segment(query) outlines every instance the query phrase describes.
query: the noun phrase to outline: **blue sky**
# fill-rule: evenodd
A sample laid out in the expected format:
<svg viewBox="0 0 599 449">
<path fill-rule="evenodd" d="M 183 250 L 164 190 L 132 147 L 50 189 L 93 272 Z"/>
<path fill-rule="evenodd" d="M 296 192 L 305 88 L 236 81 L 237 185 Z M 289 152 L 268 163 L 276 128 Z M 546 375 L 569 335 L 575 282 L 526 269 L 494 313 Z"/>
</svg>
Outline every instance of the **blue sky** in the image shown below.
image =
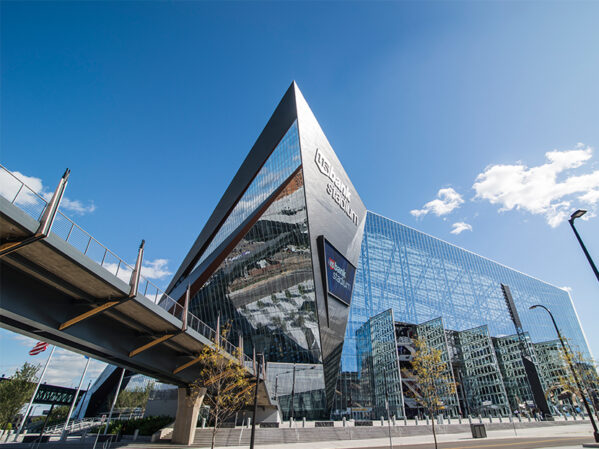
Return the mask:
<svg viewBox="0 0 599 449">
<path fill-rule="evenodd" d="M 37 183 L 43 191 L 51 191 L 66 167 L 72 168 L 66 212 L 95 237 L 124 258 L 133 261 L 140 239 L 146 239 L 146 257 L 159 283 L 166 284 L 191 245 L 291 81 L 296 80 L 362 198 L 369 209 L 571 291 L 593 353 L 599 354 L 599 286 L 563 217 L 582 206 L 597 214 L 599 199 L 599 55 L 598 2 L 459 2 L 244 2 L 240 3 L 174 2 L 1 2 L 1 163 Z M 28 342 L 6 331 L 0 331 L 1 371 L 8 374 L 27 359 Z M 598 216 L 577 225 L 592 255 L 599 261 Z M 83 356 L 66 354 L 53 379 L 71 385 L 78 377 L 60 367 L 84 365 Z"/>
</svg>

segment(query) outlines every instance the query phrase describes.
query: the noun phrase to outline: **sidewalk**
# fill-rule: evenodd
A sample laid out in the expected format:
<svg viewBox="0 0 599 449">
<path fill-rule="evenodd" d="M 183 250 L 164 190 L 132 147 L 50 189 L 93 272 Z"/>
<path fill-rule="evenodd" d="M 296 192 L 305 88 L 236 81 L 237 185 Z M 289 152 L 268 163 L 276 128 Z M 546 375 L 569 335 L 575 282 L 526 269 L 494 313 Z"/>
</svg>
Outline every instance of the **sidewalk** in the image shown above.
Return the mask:
<svg viewBox="0 0 599 449">
<path fill-rule="evenodd" d="M 488 436 L 486 440 L 499 440 L 508 438 L 521 437 L 545 439 L 549 439 L 553 437 L 589 437 L 589 441 L 592 441 L 592 427 L 587 424 L 581 424 L 579 425 L 561 426 L 538 428 L 518 429 L 516 436 L 513 430 L 502 430 L 488 431 Z M 322 449 L 361 448 L 389 446 L 389 438 L 376 438 L 378 439 L 362 440 L 331 441 L 314 443 L 302 443 L 286 444 L 284 449 Z M 420 444 L 433 443 L 433 434 L 393 438 L 393 446 L 399 447 L 411 444 Z M 473 439 L 471 433 L 458 433 L 437 435 L 438 442 L 456 442 Z M 256 448 L 265 449 L 276 449 L 281 446 L 275 445 L 261 445 Z M 577 445 L 576 448 L 581 449 L 581 445 Z M 239 448 L 248 448 L 243 446 Z"/>
<path fill-rule="evenodd" d="M 537 448 L 544 449 L 543 442 L 547 442 L 547 448 L 556 446 L 551 444 L 552 438 L 564 438 L 563 445 L 559 446 L 563 449 L 582 449 L 582 445 L 574 443 L 575 439 L 587 438 L 589 443 L 592 442 L 592 428 L 588 423 L 574 425 L 519 429 L 514 433 L 513 429 L 493 430 L 487 432 L 488 438 L 474 440 L 469 432 L 437 435 L 438 443 L 457 443 L 456 449 L 460 447 L 458 442 L 478 442 L 483 446 L 492 449 L 502 449 L 501 440 L 525 439 L 530 438 L 538 440 Z M 355 449 L 389 447 L 389 438 L 377 438 L 375 439 L 345 440 L 303 443 L 295 443 L 263 445 L 255 445 L 256 449 L 281 449 L 284 445 L 284 449 Z M 432 434 L 397 437 L 393 437 L 393 447 L 399 447 L 418 444 L 425 444 L 429 447 L 433 448 L 433 438 Z M 180 449 L 190 447 L 169 444 L 143 443 L 131 443 L 122 442 L 111 445 L 112 448 L 148 449 Z M 56 448 L 63 447 L 72 449 L 87 448 L 91 447 L 89 443 L 84 444 L 73 440 L 67 443 L 58 443 L 41 444 L 39 448 Z M 28 445 L 14 444 L 1 444 L 2 448 L 22 448 Z M 519 444 L 506 441 L 505 449 L 518 449 Z M 249 446 L 234 446 L 240 449 L 247 449 Z M 205 448 L 206 446 L 194 446 L 194 448 Z M 572 438 L 572 443 L 566 440 Z M 225 449 L 225 447 L 218 447 L 218 449 Z"/>
</svg>

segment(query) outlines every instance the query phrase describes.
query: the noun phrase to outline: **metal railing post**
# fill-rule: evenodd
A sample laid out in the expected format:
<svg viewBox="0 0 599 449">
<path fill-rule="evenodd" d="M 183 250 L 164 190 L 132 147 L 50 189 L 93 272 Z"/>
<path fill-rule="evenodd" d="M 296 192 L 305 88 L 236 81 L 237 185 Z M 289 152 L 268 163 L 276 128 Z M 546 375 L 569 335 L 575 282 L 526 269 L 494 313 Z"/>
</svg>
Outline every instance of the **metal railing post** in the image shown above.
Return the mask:
<svg viewBox="0 0 599 449">
<path fill-rule="evenodd" d="M 145 242 L 145 240 L 142 240 L 139 248 L 136 262 L 135 267 L 131 275 L 130 282 L 130 288 L 129 297 L 134 297 L 137 295 L 138 291 L 139 282 L 141 274 L 141 270 L 143 257 Z"/>
<path fill-rule="evenodd" d="M 182 314 L 182 330 L 184 333 L 187 329 L 188 325 L 188 312 L 190 296 L 190 284 L 188 284 L 188 286 L 186 290 L 185 297 L 184 306 Z"/>
<path fill-rule="evenodd" d="M 54 193 L 52 198 L 45 208 L 37 233 L 45 237 L 50 231 L 57 211 L 64 194 L 68 181 L 70 170 L 67 168 L 60 181 Z"/>
</svg>

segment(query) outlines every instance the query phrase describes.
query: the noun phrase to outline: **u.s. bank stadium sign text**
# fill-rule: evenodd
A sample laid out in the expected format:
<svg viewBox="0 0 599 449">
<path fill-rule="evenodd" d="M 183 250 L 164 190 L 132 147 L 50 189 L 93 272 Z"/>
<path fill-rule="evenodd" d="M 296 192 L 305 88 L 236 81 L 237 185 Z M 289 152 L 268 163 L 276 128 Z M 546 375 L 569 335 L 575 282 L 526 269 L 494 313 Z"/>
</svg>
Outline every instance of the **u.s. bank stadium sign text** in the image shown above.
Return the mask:
<svg viewBox="0 0 599 449">
<path fill-rule="evenodd" d="M 317 148 L 315 156 L 315 162 L 321 173 L 325 175 L 330 181 L 327 185 L 326 190 L 327 194 L 333 198 L 333 199 L 353 223 L 357 226 L 359 221 L 358 217 L 354 210 L 352 209 L 350 204 L 351 200 L 351 192 L 348 186 L 341 181 L 340 177 L 336 174 L 334 169 L 331 164 L 321 152 Z"/>
</svg>

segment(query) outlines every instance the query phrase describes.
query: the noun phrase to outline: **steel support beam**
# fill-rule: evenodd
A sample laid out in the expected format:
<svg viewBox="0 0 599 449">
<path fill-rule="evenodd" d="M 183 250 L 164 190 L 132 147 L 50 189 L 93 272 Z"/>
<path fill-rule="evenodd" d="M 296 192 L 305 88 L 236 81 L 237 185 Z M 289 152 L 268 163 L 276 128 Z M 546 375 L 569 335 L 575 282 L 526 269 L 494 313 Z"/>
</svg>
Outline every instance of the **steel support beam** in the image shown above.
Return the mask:
<svg viewBox="0 0 599 449">
<path fill-rule="evenodd" d="M 115 300 L 113 301 L 109 301 L 75 317 L 61 324 L 58 329 L 61 331 L 66 329 L 97 314 L 105 311 L 123 302 L 122 300 Z"/>
<path fill-rule="evenodd" d="M 173 370 L 173 374 L 176 374 L 193 365 L 199 362 L 201 358 L 202 357 L 197 357 L 192 360 L 178 367 Z"/>
<path fill-rule="evenodd" d="M 172 334 L 166 334 L 147 343 L 133 350 L 129 353 L 129 357 L 133 357 L 138 354 L 148 349 L 152 348 L 152 347 L 170 339 L 176 335 L 179 335 L 174 333 Z"/>
</svg>

